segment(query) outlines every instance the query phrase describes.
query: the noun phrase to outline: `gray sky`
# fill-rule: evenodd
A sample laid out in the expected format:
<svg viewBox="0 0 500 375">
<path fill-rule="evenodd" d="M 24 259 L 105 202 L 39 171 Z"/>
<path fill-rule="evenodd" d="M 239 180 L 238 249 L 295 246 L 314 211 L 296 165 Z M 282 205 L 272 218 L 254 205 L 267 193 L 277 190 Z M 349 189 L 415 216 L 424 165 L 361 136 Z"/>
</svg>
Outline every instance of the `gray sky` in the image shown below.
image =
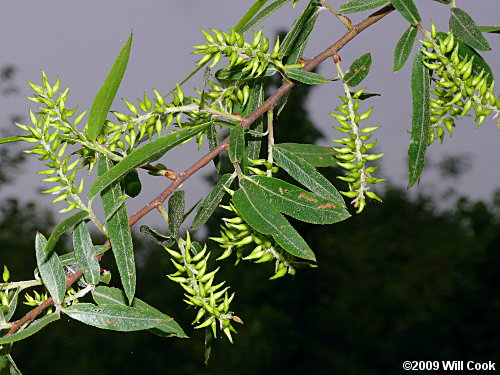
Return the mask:
<svg viewBox="0 0 500 375">
<path fill-rule="evenodd" d="M 151 0 L 138 2 L 129 0 L 45 1 L 18 1 L 4 2 L 0 20 L 0 65 L 13 64 L 18 68 L 16 82 L 21 94 L 0 98 L 1 128 L 7 127 L 10 114 L 22 114 L 26 120 L 30 103 L 21 96 L 32 94 L 24 81 L 40 83 L 40 69 L 45 69 L 51 81 L 59 74 L 63 86 L 71 86 L 69 104 L 89 108 L 113 61 L 130 32 L 134 30 L 134 38 L 129 65 L 117 97 L 123 97 L 132 101 L 153 87 L 165 94 L 192 70 L 199 55 L 191 55 L 191 46 L 204 43 L 199 28 L 229 29 L 250 5 L 253 1 L 217 0 Z M 392 73 L 392 60 L 394 45 L 407 27 L 407 22 L 395 12 L 359 36 L 341 52 L 345 70 L 352 60 L 370 51 L 373 58 L 372 72 L 361 86 L 383 95 L 365 103 L 366 107 L 376 105 L 370 122 L 384 127 L 378 131 L 379 144 L 378 151 L 387 154 L 383 159 L 385 176 L 398 185 L 406 185 L 406 155 L 409 138 L 407 131 L 411 125 L 411 98 L 409 78 L 410 64 L 398 73 Z M 453 138 L 447 138 L 443 145 L 433 144 L 429 154 L 430 160 L 437 161 L 445 154 L 473 155 L 473 169 L 457 182 L 457 187 L 460 193 L 476 198 L 488 198 L 493 189 L 500 187 L 499 167 L 500 153 L 500 132 L 491 120 L 484 122 L 478 131 L 471 122 L 460 122 Z M 338 103 L 338 97 L 341 93 L 339 83 L 331 83 L 315 89 L 308 104 L 314 121 L 327 136 L 322 145 L 330 145 L 329 140 L 338 136 L 331 128 L 334 123 L 328 114 Z M 304 57 L 311 57 L 331 44 L 343 34 L 344 28 L 330 13 L 322 12 Z M 457 0 L 458 5 L 468 12 L 482 25 L 495 25 L 499 23 L 500 8 L 498 0 Z M 27 172 L 38 162 L 35 160 L 24 168 L 15 185 L 2 190 L 1 196 L 26 196 L 48 204 L 50 197 L 35 195 L 40 186 L 36 177 Z M 432 17 L 440 29 L 446 31 L 449 8 L 430 0 L 416 0 L 426 27 Z M 264 25 L 266 35 L 272 37 L 279 30 L 289 26 L 305 1 L 293 13 L 288 4 L 282 13 L 272 16 Z M 187 147 L 187 151 L 170 152 L 166 159 L 169 167 L 177 171 L 183 170 L 196 160 L 195 149 Z M 500 73 L 499 55 L 500 39 L 499 35 L 489 34 L 488 39 L 495 52 L 482 53 L 498 77 Z M 183 188 L 187 190 L 190 203 L 208 192 L 208 186 L 199 177 L 188 180 Z M 161 181 L 153 180 L 144 187 L 143 194 L 147 199 L 129 206 L 131 213 L 164 188 Z M 439 175 L 425 172 L 420 185 L 414 190 L 430 193 L 439 186 Z M 318 71 L 328 77 L 335 76 L 333 63 L 325 63 Z M 368 12 L 352 15 L 353 23 L 359 22 Z M 201 86 L 200 79 L 193 79 L 186 87 Z M 207 166 L 198 176 L 206 175 L 213 170 Z M 113 108 L 123 108 L 118 99 Z M 337 8 L 341 1 L 331 1 Z M 288 124 L 292 132 L 294 124 Z"/>
</svg>

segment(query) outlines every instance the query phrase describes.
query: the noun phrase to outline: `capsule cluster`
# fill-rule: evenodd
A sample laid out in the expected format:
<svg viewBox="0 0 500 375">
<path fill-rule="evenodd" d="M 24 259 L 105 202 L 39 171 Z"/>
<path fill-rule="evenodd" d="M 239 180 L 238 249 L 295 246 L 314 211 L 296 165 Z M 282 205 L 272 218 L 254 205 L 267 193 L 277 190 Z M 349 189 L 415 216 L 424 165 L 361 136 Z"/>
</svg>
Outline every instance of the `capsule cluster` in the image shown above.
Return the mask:
<svg viewBox="0 0 500 375">
<path fill-rule="evenodd" d="M 207 105 L 211 108 L 221 110 L 227 113 L 232 113 L 235 105 L 238 104 L 242 107 L 246 105 L 250 96 L 250 89 L 249 85 L 241 82 L 237 82 L 229 86 L 221 85 L 211 81 L 206 81 L 212 90 L 204 92 L 198 89 L 194 90 L 210 104 Z M 193 98 L 194 102 L 201 103 L 201 99 L 197 98 Z M 195 119 L 200 118 L 195 113 Z"/>
<path fill-rule="evenodd" d="M 370 190 L 370 185 L 379 183 L 387 180 L 374 177 L 371 175 L 380 167 L 374 166 L 367 166 L 367 163 L 378 159 L 385 154 L 367 154 L 368 150 L 372 149 L 377 143 L 377 141 L 369 142 L 374 131 L 381 127 L 376 126 L 361 128 L 359 124 L 360 122 L 369 118 L 372 112 L 373 107 L 361 114 L 358 113 L 360 102 L 360 97 L 365 89 L 361 89 L 353 94 L 349 94 L 345 97 L 340 97 L 343 104 L 335 108 L 338 113 L 330 113 L 331 116 L 337 120 L 339 126 L 333 128 L 345 134 L 345 138 L 335 139 L 332 140 L 342 145 L 333 149 L 339 153 L 335 157 L 340 161 L 336 163 L 347 172 L 345 176 L 339 176 L 338 178 L 349 183 L 349 191 L 341 191 L 342 194 L 349 198 L 352 198 L 352 203 L 359 213 L 364 209 L 367 197 L 381 202 L 381 200 L 376 193 Z"/>
<path fill-rule="evenodd" d="M 279 171 L 279 167 L 268 161 L 264 159 L 248 159 L 250 166 L 247 166 L 247 168 L 252 174 L 260 176 L 271 176 Z M 258 167 L 263 167 L 266 169 L 261 169 Z"/>
<path fill-rule="evenodd" d="M 3 291 L 0 286 L 0 306 L 1 314 L 0 316 L 3 316 L 8 313 L 10 306 L 9 307 L 10 301 L 15 293 L 15 290 L 7 290 Z M 10 277 L 10 273 L 7 267 L 4 264 L 4 270 L 2 276 L 3 282 L 6 283 L 9 281 Z"/>
<path fill-rule="evenodd" d="M 58 184 L 52 188 L 43 191 L 43 193 L 59 195 L 51 203 L 65 201 L 69 206 L 59 212 L 67 212 L 77 208 L 82 208 L 83 204 L 78 196 L 83 190 L 85 180 L 81 179 L 79 183 L 75 183 L 77 171 L 85 165 L 85 159 L 78 158 L 74 161 L 73 154 L 67 149 L 68 145 L 74 145 L 78 140 L 85 139 L 84 135 L 77 131 L 76 127 L 85 115 L 85 111 L 71 121 L 69 119 L 76 114 L 77 109 L 67 109 L 65 105 L 69 90 L 59 93 L 60 82 L 59 77 L 53 86 L 49 84 L 46 74 L 42 71 L 42 87 L 28 82 L 36 96 L 28 98 L 39 104 L 39 112 L 33 113 L 30 109 L 30 119 L 33 126 L 19 124 L 15 124 L 28 133 L 21 138 L 33 145 L 30 150 L 24 150 L 25 153 L 37 155 L 47 168 L 37 173 L 46 176 L 40 181 Z"/>
<path fill-rule="evenodd" d="M 455 120 L 469 115 L 472 108 L 475 112 L 474 121 L 479 126 L 483 123 L 487 116 L 493 112 L 498 113 L 498 100 L 494 94 L 494 83 L 489 75 L 482 69 L 479 74 L 475 74 L 473 54 L 470 58 L 459 58 L 459 45 L 451 31 L 445 38 L 439 38 L 434 24 L 432 22 L 431 33 L 432 40 L 421 41 L 426 49 L 421 50 L 424 55 L 424 64 L 433 72 L 434 90 L 430 92 L 435 96 L 430 99 L 431 113 L 430 119 L 433 129 L 429 140 L 429 144 L 438 138 L 443 142 L 445 134 L 445 128 L 452 136 L 455 125 Z"/>
<path fill-rule="evenodd" d="M 224 287 L 225 281 L 213 286 L 215 276 L 219 268 L 207 273 L 207 268 L 208 260 L 211 254 L 207 250 L 206 245 L 202 250 L 199 244 L 191 242 L 190 236 L 188 232 L 186 240 L 179 239 L 177 243 L 179 252 L 165 247 L 168 253 L 172 256 L 171 260 L 177 271 L 167 276 L 171 280 L 181 285 L 185 292 L 185 302 L 189 305 L 199 309 L 193 323 L 196 329 L 208 327 L 211 327 L 215 337 L 218 325 L 232 343 L 231 332 L 236 332 L 231 323 L 233 321 L 242 323 L 241 319 L 233 314 L 230 310 L 230 304 L 234 297 L 234 292 L 230 297 L 228 294 L 229 287 Z"/>
<path fill-rule="evenodd" d="M 147 137 L 151 139 L 154 135 L 161 136 L 168 127 L 172 124 L 175 118 L 178 125 L 182 126 L 183 105 L 187 101 L 182 90 L 177 83 L 176 89 L 172 91 L 173 99 L 171 103 L 166 103 L 164 98 L 155 88 L 153 91 L 155 99 L 151 100 L 145 92 L 143 96 L 143 100 L 137 98 L 138 106 L 122 98 L 122 100 L 130 112 L 128 115 L 117 111 L 111 111 L 116 116 L 117 122 L 107 120 L 105 125 L 101 142 L 107 146 L 112 152 L 120 148 L 125 154 L 133 150 L 136 145 Z M 189 103 L 193 102 L 189 99 Z"/>
<path fill-rule="evenodd" d="M 211 33 L 201 30 L 205 37 L 207 43 L 199 46 L 194 46 L 194 54 L 202 53 L 203 57 L 199 60 L 198 65 L 201 66 L 211 61 L 210 68 L 218 64 L 222 57 L 225 56 L 229 58 L 229 67 L 237 66 L 242 68 L 243 73 L 249 71 L 249 77 L 257 77 L 263 74 L 269 65 L 273 65 L 278 69 L 284 69 L 279 52 L 280 45 L 279 38 L 269 54 L 270 47 L 270 43 L 268 38 L 262 35 L 262 29 L 254 33 L 254 37 L 251 43 L 245 41 L 244 36 L 233 29 L 228 33 L 210 28 Z"/>
<path fill-rule="evenodd" d="M 272 280 L 285 276 L 286 274 L 295 275 L 296 271 L 295 267 L 296 263 L 293 257 L 276 244 L 272 236 L 259 233 L 252 229 L 238 213 L 234 205 L 230 204 L 229 206 L 221 205 L 221 207 L 235 214 L 232 218 L 223 218 L 224 224 L 221 226 L 220 237 L 211 237 L 209 238 L 219 243 L 224 252 L 217 260 L 225 259 L 235 252 L 237 257 L 236 264 L 242 259 L 260 263 L 275 261 L 275 274 L 269 279 Z M 248 255 L 244 256 L 245 251 L 253 246 L 253 248 Z"/>
</svg>

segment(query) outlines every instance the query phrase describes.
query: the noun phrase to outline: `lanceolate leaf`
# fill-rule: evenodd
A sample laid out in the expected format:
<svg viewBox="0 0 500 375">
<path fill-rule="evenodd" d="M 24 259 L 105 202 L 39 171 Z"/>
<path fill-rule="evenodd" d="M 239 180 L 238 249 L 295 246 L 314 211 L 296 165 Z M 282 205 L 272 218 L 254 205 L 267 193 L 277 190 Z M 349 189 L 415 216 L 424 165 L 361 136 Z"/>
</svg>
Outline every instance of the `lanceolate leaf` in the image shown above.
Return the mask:
<svg viewBox="0 0 500 375">
<path fill-rule="evenodd" d="M 311 85 L 322 84 L 330 81 L 320 74 L 312 72 L 308 72 L 300 69 L 292 69 L 290 70 L 286 70 L 286 74 L 289 79 L 297 81 L 306 84 Z"/>
<path fill-rule="evenodd" d="M 124 332 L 137 331 L 160 327 L 163 329 L 168 325 L 172 323 L 173 319 L 164 314 L 154 311 L 138 307 L 131 307 L 119 304 L 108 304 L 96 305 L 88 303 L 78 303 L 62 311 L 72 318 L 81 322 L 98 328 Z M 179 333 L 172 332 L 172 334 L 176 334 L 182 337 L 186 336 L 181 330 Z"/>
<path fill-rule="evenodd" d="M 143 224 L 140 228 L 140 232 L 144 234 L 149 239 L 160 246 L 169 247 L 173 246 L 176 242 L 174 237 L 172 236 L 168 236 L 164 235 L 149 227 Z"/>
<path fill-rule="evenodd" d="M 80 222 L 89 217 L 87 211 L 81 211 L 67 218 L 62 221 L 55 227 L 48 240 L 44 251 L 49 252 L 54 248 L 59 239 L 67 230 L 72 228 Z"/>
<path fill-rule="evenodd" d="M 434 0 L 434 1 L 445 4 L 450 4 L 452 0 Z"/>
<path fill-rule="evenodd" d="M 238 29 L 234 30 L 244 34 L 251 30 L 260 23 L 264 21 L 268 17 L 275 12 L 281 7 L 291 0 L 277 0 L 265 8 L 259 13 L 249 21 L 248 21 L 243 25 L 238 24 Z"/>
<path fill-rule="evenodd" d="M 481 32 L 486 33 L 500 33 L 500 26 L 478 26 L 478 28 Z"/>
<path fill-rule="evenodd" d="M 486 78 L 488 84 L 490 84 L 494 81 L 493 73 L 490 67 L 482 57 L 479 53 L 477 53 L 474 49 L 470 47 L 465 43 L 459 40 L 454 41 L 458 46 L 458 54 L 460 61 L 466 60 L 470 60 L 473 55 L 474 58 L 472 66 L 473 70 L 472 74 L 475 76 L 480 74 L 484 69 Z M 447 34 L 443 32 L 438 32 L 437 38 L 444 40 L 447 36 Z"/>
<path fill-rule="evenodd" d="M 242 114 L 242 116 L 247 116 L 263 104 L 264 100 L 264 79 L 254 79 L 250 85 L 251 92 L 248 101 Z M 248 130 L 245 137 L 247 142 L 247 154 L 250 159 L 259 159 L 262 140 L 262 136 L 253 134 L 252 134 Z M 263 117 L 261 116 L 251 125 L 250 130 L 252 130 L 261 133 L 263 132 L 264 124 Z"/>
<path fill-rule="evenodd" d="M 477 26 L 471 16 L 460 8 L 452 8 L 449 23 L 450 30 L 453 32 L 456 37 L 464 42 L 471 47 L 479 50 L 486 51 L 491 49 L 490 45 Z"/>
<path fill-rule="evenodd" d="M 339 6 L 338 12 L 343 14 L 347 14 L 360 12 L 377 8 L 384 4 L 388 2 L 388 0 L 352 0 L 344 3 Z"/>
<path fill-rule="evenodd" d="M 256 0 L 254 3 L 240 20 L 234 27 L 235 32 L 239 32 L 252 18 L 268 1 L 269 0 Z"/>
<path fill-rule="evenodd" d="M 216 185 L 212 191 L 205 199 L 201 205 L 193 221 L 192 225 L 192 229 L 197 229 L 203 225 L 212 215 L 221 201 L 224 196 L 226 192 L 224 187 L 229 188 L 234 179 L 236 175 L 234 174 L 226 174 L 221 177 Z"/>
<path fill-rule="evenodd" d="M 182 224 L 185 210 L 185 191 L 179 190 L 173 193 L 169 199 L 168 204 L 168 221 L 169 234 L 176 238 L 180 238 L 180 228 Z"/>
<path fill-rule="evenodd" d="M 397 42 L 394 53 L 394 59 L 393 70 L 398 71 L 403 68 L 411 53 L 417 33 L 417 28 L 411 25 L 403 34 L 399 41 Z"/>
<path fill-rule="evenodd" d="M 317 224 L 330 224 L 347 219 L 350 215 L 344 207 L 323 198 L 315 194 L 276 178 L 261 176 L 252 176 L 250 180 L 256 183 L 263 192 L 266 198 L 278 211 L 302 221 Z"/>
<path fill-rule="evenodd" d="M 125 204 L 121 205 L 110 218 L 109 214 L 116 206 L 116 202 L 121 199 L 122 194 L 119 182 L 115 182 L 100 194 L 105 215 L 108 217 L 107 224 L 108 233 L 112 249 L 123 287 L 130 303 L 135 293 L 136 283 L 136 273 L 132 239 L 129 225 L 127 212 Z M 111 166 L 110 160 L 103 156 L 99 159 L 98 166 L 98 174 L 102 177 L 104 173 L 108 173 Z"/>
<path fill-rule="evenodd" d="M 177 131 L 173 131 L 155 140 L 148 143 L 132 152 L 126 157 L 114 166 L 107 172 L 99 177 L 90 188 L 88 194 L 88 199 L 91 200 L 104 189 L 122 177 L 133 169 L 143 164 L 156 160 L 169 150 L 194 136 L 198 133 L 206 128 L 209 124 L 204 124 L 188 128 L 182 129 Z"/>
<path fill-rule="evenodd" d="M 325 147 L 309 144 L 285 143 L 281 143 L 274 146 L 287 151 L 293 154 L 315 167 L 326 167 L 338 164 L 335 155 L 338 153 L 331 147 Z"/>
<path fill-rule="evenodd" d="M 66 288 L 66 281 L 63 267 L 56 253 L 53 251 L 48 252 L 44 251 L 47 241 L 41 233 L 37 233 L 35 243 L 35 248 L 37 264 L 39 272 L 45 286 L 56 304 L 61 304 L 64 299 Z"/>
<path fill-rule="evenodd" d="M 75 258 L 74 252 L 69 252 L 71 253 L 64 254 L 59 256 L 62 266 L 71 266 L 77 263 L 76 256 Z M 109 250 L 109 247 L 107 247 L 103 245 L 94 245 L 93 247 L 95 255 L 100 255 Z"/>
<path fill-rule="evenodd" d="M 312 191 L 320 196 L 344 207 L 345 203 L 341 195 L 333 185 L 311 165 L 292 153 L 284 149 L 275 146 L 273 154 L 276 161 L 287 173 L 297 181 Z"/>
<path fill-rule="evenodd" d="M 165 337 L 175 336 L 183 338 L 187 337 L 180 326 L 170 317 L 143 301 L 135 297 L 132 304 L 132 307 L 140 308 L 146 310 L 159 314 L 164 319 L 160 325 L 156 326 L 156 328 L 149 329 L 150 332 Z M 124 292 L 120 289 L 102 286 L 98 286 L 92 293 L 95 302 L 99 305 L 104 305 L 117 304 L 126 306 L 126 298 Z"/>
<path fill-rule="evenodd" d="M 214 124 L 210 124 L 208 127 L 207 131 L 207 135 L 209 150 L 211 151 L 215 148 L 217 147 L 218 143 L 217 136 L 217 132 Z M 220 158 L 218 154 L 213 160 L 213 162 L 218 173 L 220 170 Z"/>
<path fill-rule="evenodd" d="M 80 222 L 75 228 L 73 232 L 73 244 L 75 257 L 79 266 L 82 270 L 86 282 L 94 285 L 99 283 L 100 275 L 100 266 L 95 254 L 95 250 L 86 222 Z"/>
<path fill-rule="evenodd" d="M 412 187 L 419 179 L 424 167 L 425 161 L 425 155 L 428 144 L 430 132 L 430 114 L 429 110 L 430 94 L 430 78 L 429 69 L 423 63 L 423 55 L 421 51 L 417 51 L 413 62 L 411 83 L 412 93 L 412 100 L 413 108 L 411 138 L 408 153 L 409 181 L 408 188 Z"/>
<path fill-rule="evenodd" d="M 361 83 L 365 79 L 369 72 L 372 62 L 371 55 L 370 53 L 366 53 L 358 59 L 353 62 L 350 67 L 348 72 L 344 75 L 344 80 L 349 87 L 354 87 Z"/>
<path fill-rule="evenodd" d="M 240 123 L 231 129 L 230 133 L 229 156 L 231 163 L 241 163 L 243 157 L 245 152 L 245 138 L 243 129 Z"/>
<path fill-rule="evenodd" d="M 14 292 L 14 294 L 10 297 L 9 298 L 10 300 L 8 306 L 8 310 L 4 317 L 6 321 L 10 321 L 10 320 L 15 312 L 17 306 L 19 295 L 20 290 L 18 287 Z"/>
<path fill-rule="evenodd" d="M 318 17 L 319 13 L 322 8 L 315 0 L 310 0 L 307 6 L 301 14 L 295 21 L 290 30 L 287 34 L 281 45 L 279 52 L 284 55 L 288 56 L 287 61 L 288 64 L 295 64 L 299 62 L 307 45 L 310 34 Z"/>
<path fill-rule="evenodd" d="M 417 8 L 413 0 L 391 0 L 392 4 L 401 15 L 409 22 L 413 25 L 420 23 L 421 19 Z"/>
<path fill-rule="evenodd" d="M 272 204 L 267 201 L 265 196 L 261 189 L 252 182 L 244 180 L 242 180 L 240 189 L 236 191 L 233 197 L 233 202 L 238 211 L 247 223 L 260 233 L 272 235 L 276 242 L 288 252 L 293 255 L 304 259 L 315 260 L 315 255 L 304 240 L 283 216 L 276 210 Z"/>
<path fill-rule="evenodd" d="M 9 336 L 0 337 L 0 345 L 7 344 L 12 342 L 16 342 L 24 339 L 38 332 L 46 326 L 51 323 L 59 319 L 61 317 L 56 313 L 51 313 L 53 314 L 46 315 L 30 324 L 27 328 L 21 330 Z"/>
<path fill-rule="evenodd" d="M 115 97 L 126 69 L 130 53 L 132 37 L 132 33 L 117 57 L 103 85 L 102 85 L 95 98 L 89 113 L 87 129 L 87 135 L 90 140 L 95 140 L 100 134 L 108 113 Z"/>
</svg>

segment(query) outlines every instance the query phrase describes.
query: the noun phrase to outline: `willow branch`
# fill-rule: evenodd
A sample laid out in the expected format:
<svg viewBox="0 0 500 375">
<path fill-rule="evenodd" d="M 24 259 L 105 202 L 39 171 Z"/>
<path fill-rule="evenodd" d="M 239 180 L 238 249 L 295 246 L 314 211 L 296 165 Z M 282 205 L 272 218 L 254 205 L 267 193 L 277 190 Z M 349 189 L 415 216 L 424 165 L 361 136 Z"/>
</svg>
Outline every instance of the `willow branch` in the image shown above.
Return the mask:
<svg viewBox="0 0 500 375">
<path fill-rule="evenodd" d="M 132 226 L 148 213 L 162 204 L 167 198 L 171 194 L 178 188 L 191 176 L 211 161 L 228 147 L 229 143 L 229 136 L 215 148 L 206 154 L 190 167 L 184 171 L 178 174 L 176 179 L 159 195 L 149 203 L 129 218 L 129 225 Z M 391 5 L 387 5 L 354 26 L 335 43 L 313 58 L 307 61 L 302 69 L 306 71 L 311 71 L 327 59 L 338 53 L 347 44 L 360 33 L 392 12 L 395 8 Z M 258 108 L 253 112 L 240 120 L 244 129 L 248 129 L 255 121 L 267 112 L 274 109 L 280 101 L 297 83 L 292 81 L 286 81 Z M 53 304 L 53 299 L 49 298 L 29 312 L 19 320 L 12 323 L 12 326 L 7 336 L 11 335 L 18 331 L 23 325 L 34 320 L 41 312 Z M 82 276 L 82 270 L 78 270 L 74 273 L 66 278 L 66 287 L 68 288 Z M 96 257 L 100 260 L 102 255 Z"/>
<path fill-rule="evenodd" d="M 229 144 L 229 136 L 215 148 L 206 154 L 190 167 L 184 171 L 177 175 L 177 177 L 165 190 L 148 204 L 131 216 L 128 224 L 133 225 L 148 213 L 153 210 L 165 201 L 169 195 L 173 193 L 178 188 L 192 175 L 211 161 L 223 151 L 226 150 Z M 328 48 L 313 58 L 307 61 L 302 69 L 306 71 L 311 71 L 327 59 L 338 53 L 341 49 L 360 33 L 367 28 L 380 20 L 394 10 L 393 5 L 387 5 L 371 15 L 356 25 L 355 25 L 336 42 Z M 241 120 L 243 128 L 246 129 L 268 111 L 274 109 L 280 101 L 292 88 L 296 86 L 296 82 L 290 81 L 286 81 L 258 108 L 253 112 Z"/>
</svg>

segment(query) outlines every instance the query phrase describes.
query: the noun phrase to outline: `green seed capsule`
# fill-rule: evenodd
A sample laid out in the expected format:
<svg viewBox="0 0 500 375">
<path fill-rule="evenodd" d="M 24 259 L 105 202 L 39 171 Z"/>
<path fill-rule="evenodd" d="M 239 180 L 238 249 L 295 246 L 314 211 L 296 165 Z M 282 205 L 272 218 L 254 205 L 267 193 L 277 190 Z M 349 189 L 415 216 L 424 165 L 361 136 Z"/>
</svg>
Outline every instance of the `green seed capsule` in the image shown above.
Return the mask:
<svg viewBox="0 0 500 375">
<path fill-rule="evenodd" d="M 434 40 L 437 36 L 437 30 L 435 25 L 433 21 L 431 19 L 431 36 Z"/>
<path fill-rule="evenodd" d="M 450 32 L 447 38 L 445 38 L 444 42 L 446 45 L 446 52 L 442 52 L 445 53 L 449 52 L 453 50 L 455 44 L 455 40 L 454 36 L 452 32 Z"/>
</svg>

